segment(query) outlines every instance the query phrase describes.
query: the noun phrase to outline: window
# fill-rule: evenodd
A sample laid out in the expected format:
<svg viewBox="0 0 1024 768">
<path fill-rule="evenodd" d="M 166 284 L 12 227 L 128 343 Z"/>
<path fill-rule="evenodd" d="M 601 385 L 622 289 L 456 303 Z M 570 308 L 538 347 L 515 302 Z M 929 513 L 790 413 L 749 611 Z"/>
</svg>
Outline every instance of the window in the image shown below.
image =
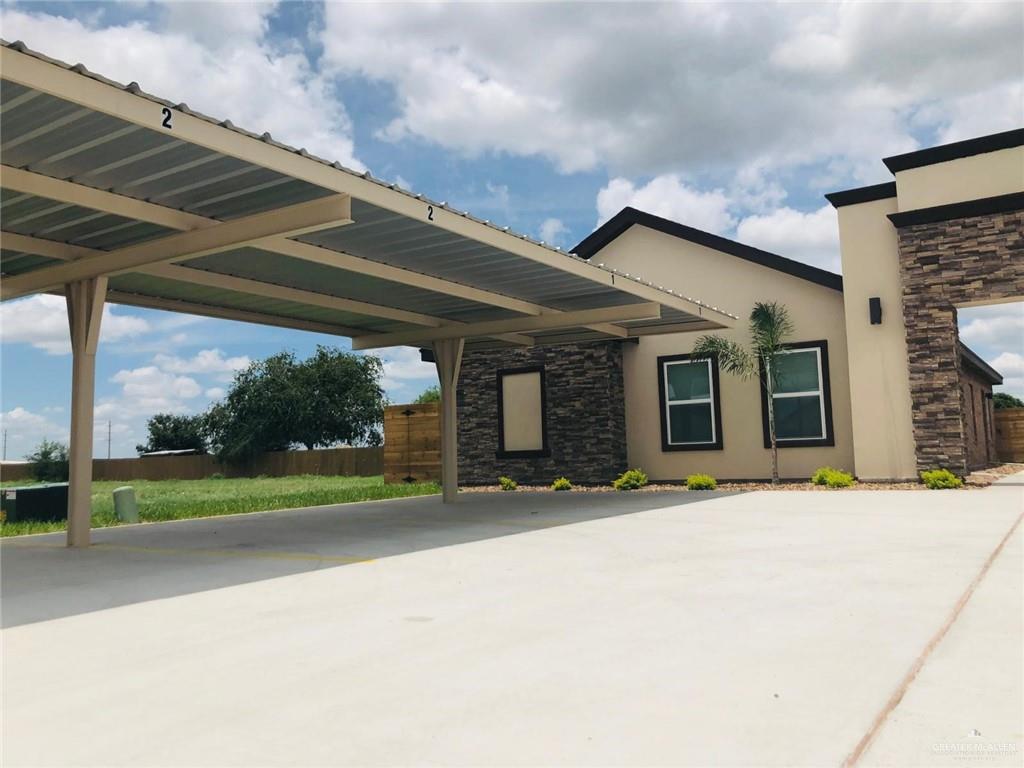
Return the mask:
<svg viewBox="0 0 1024 768">
<path fill-rule="evenodd" d="M 827 350 L 827 341 L 816 341 L 789 345 L 777 362 L 776 381 L 774 396 L 776 437 L 779 447 L 834 446 Z M 762 369 L 762 409 L 764 440 L 765 448 L 771 445 L 768 421 L 767 395 L 763 385 L 765 373 Z"/>
<path fill-rule="evenodd" d="M 658 357 L 658 371 L 661 418 L 662 447 L 663 451 L 714 450 L 723 448 L 719 391 L 718 366 L 714 360 L 694 360 L 690 354 Z"/>
<path fill-rule="evenodd" d="M 542 366 L 498 370 L 497 376 L 498 444 L 497 458 L 526 458 L 550 456 L 547 439 L 546 420 L 546 399 L 544 370 Z"/>
</svg>

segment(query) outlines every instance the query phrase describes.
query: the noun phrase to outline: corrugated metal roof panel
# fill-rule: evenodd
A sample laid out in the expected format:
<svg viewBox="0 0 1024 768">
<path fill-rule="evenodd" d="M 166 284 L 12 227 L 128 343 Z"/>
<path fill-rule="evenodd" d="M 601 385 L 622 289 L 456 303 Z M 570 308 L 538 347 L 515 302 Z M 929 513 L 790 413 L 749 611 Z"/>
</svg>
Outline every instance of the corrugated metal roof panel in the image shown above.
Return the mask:
<svg viewBox="0 0 1024 768">
<path fill-rule="evenodd" d="M 139 295 L 173 299 L 217 307 L 242 310 L 264 314 L 358 328 L 366 332 L 389 332 L 403 328 L 404 324 L 353 313 L 339 311 L 274 299 L 268 299 L 237 292 L 194 285 L 140 274 L 117 275 L 110 279 L 110 289 Z"/>
<path fill-rule="evenodd" d="M 138 125 L 4 80 L 0 84 L 3 162 L 53 177 L 222 221 L 321 197 L 333 192 L 300 179 L 194 145 L 156 127 Z M 269 135 L 256 135 L 142 92 L 136 84 L 125 86 L 26 50 L 20 43 L 2 45 L 136 95 L 179 113 L 185 113 L 272 146 L 366 181 L 507 235 L 507 249 L 353 198 L 353 224 L 305 236 L 302 240 L 363 258 L 560 310 L 585 309 L 646 301 L 613 285 L 643 282 L 621 274 L 596 280 L 525 255 L 513 238 L 542 245 L 454 209 L 274 141 Z M 193 260 L 190 265 L 226 274 L 398 308 L 442 318 L 470 322 L 514 317 L 513 312 L 449 295 L 253 249 L 238 249 Z M 3 189 L 1 214 L 9 231 L 100 249 L 114 249 L 173 233 L 166 228 Z M 353 325 L 367 331 L 397 330 L 409 326 L 231 291 L 221 291 L 133 274 L 113 278 L 123 289 L 262 312 L 287 312 L 290 316 Z M 660 324 L 696 316 L 667 307 Z M 26 268 L 47 263 L 12 257 L 12 268 Z M 576 258 L 548 248 L 568 261 Z"/>
<path fill-rule="evenodd" d="M 40 267 L 58 263 L 58 260 L 32 254 L 21 253 L 17 251 L 2 248 L 0 252 L 0 273 L 7 275 L 20 274 Z"/>
<path fill-rule="evenodd" d="M 358 273 L 317 264 L 253 248 L 245 248 L 181 262 L 186 266 L 314 292 L 427 314 L 453 321 L 468 322 L 518 316 L 516 313 L 436 292 L 379 279 Z"/>
</svg>

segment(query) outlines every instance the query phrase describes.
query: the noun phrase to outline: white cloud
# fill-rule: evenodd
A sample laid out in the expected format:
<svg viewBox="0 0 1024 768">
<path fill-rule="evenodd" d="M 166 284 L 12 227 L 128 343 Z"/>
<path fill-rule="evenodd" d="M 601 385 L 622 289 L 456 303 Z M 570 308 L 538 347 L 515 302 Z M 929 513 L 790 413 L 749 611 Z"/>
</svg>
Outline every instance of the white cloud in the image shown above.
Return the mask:
<svg viewBox="0 0 1024 768">
<path fill-rule="evenodd" d="M 547 218 L 542 223 L 539 229 L 539 235 L 542 242 L 551 245 L 560 245 L 564 235 L 568 232 L 568 229 L 560 219 L 556 218 Z"/>
<path fill-rule="evenodd" d="M 994 359 L 990 361 L 990 365 L 1003 376 L 1003 385 L 997 389 L 1018 394 L 1024 393 L 1024 355 L 1017 352 L 1004 352 Z"/>
<path fill-rule="evenodd" d="M 736 229 L 736 240 L 793 259 L 836 272 L 841 270 L 839 250 L 838 225 L 835 210 L 828 204 L 811 213 L 803 212 L 787 207 L 777 209 L 768 214 L 748 216 L 740 221 Z"/>
<path fill-rule="evenodd" d="M 959 336 L 961 340 L 981 356 L 1004 377 L 1004 385 L 996 389 L 1024 396 L 1024 301 L 977 307 L 958 309 Z"/>
<path fill-rule="evenodd" d="M 180 3 L 170 4 L 155 22 L 96 27 L 96 15 L 86 22 L 24 10 L 5 10 L 0 18 L 6 39 L 23 41 L 30 47 L 74 63 L 83 62 L 90 70 L 123 82 L 138 81 L 144 90 L 174 101 L 184 101 L 193 109 L 258 133 L 268 131 L 277 139 L 361 171 L 364 167 L 354 156 L 351 125 L 347 113 L 328 82 L 313 69 L 305 54 L 292 48 L 284 50 L 273 49 L 264 36 L 270 5 L 247 3 Z"/>
<path fill-rule="evenodd" d="M 185 358 L 163 354 L 157 354 L 152 362 L 163 371 L 180 374 L 232 374 L 247 367 L 251 364 L 251 359 L 245 355 L 226 358 L 221 350 L 217 348 L 199 350 L 192 358 Z"/>
<path fill-rule="evenodd" d="M 196 40 L 208 48 L 215 49 L 237 45 L 239 41 L 258 41 L 267 30 L 269 16 L 277 6 L 277 2 L 257 2 L 246 0 L 246 2 L 189 2 L 169 3 L 162 5 L 164 27 L 168 32 L 179 33 Z"/>
<path fill-rule="evenodd" d="M 41 294 L 0 305 L 0 338 L 5 343 L 26 343 L 53 355 L 70 354 L 71 350 L 66 303 L 63 297 Z M 143 318 L 115 313 L 110 306 L 105 306 L 101 323 L 101 341 L 109 342 L 120 341 L 138 336 L 150 330 L 150 324 Z"/>
<path fill-rule="evenodd" d="M 28 410 L 22 407 L 16 407 L 8 411 L 0 413 L 0 427 L 7 431 L 7 458 L 12 459 L 18 458 L 29 452 L 44 438 L 66 443 L 68 439 L 68 428 L 66 424 L 57 424 L 45 416 Z"/>
<path fill-rule="evenodd" d="M 1024 303 L 1009 303 L 962 309 L 957 313 L 960 324 L 960 338 L 969 345 L 974 345 L 1014 350 L 1024 350 Z"/>
<path fill-rule="evenodd" d="M 382 134 L 393 141 L 413 135 L 471 155 L 487 151 L 548 157 L 563 171 L 590 170 L 602 165 L 626 177 L 733 167 L 755 162 L 769 169 L 830 161 L 835 175 L 851 174 L 864 183 L 885 179 L 881 156 L 917 148 L 914 129 L 926 136 L 990 132 L 1021 119 L 1021 101 L 1011 97 L 1024 69 L 1024 48 L 1020 44 L 1024 5 L 1014 3 L 850 4 L 645 4 L 640 14 L 633 4 L 601 4 L 599 13 L 584 12 L 578 4 L 360 4 L 327 3 L 322 38 L 325 65 L 344 75 L 359 74 L 393 87 L 399 114 Z M 995 93 L 976 109 L 979 82 Z"/>
<path fill-rule="evenodd" d="M 729 210 L 731 199 L 721 190 L 704 192 L 689 186 L 676 173 L 656 177 L 643 186 L 638 187 L 632 182 L 624 178 L 614 178 L 597 194 L 598 226 L 628 205 L 649 213 L 717 234 L 724 234 L 734 226 L 735 219 Z"/>
<path fill-rule="evenodd" d="M 154 366 L 145 366 L 140 368 L 120 370 L 110 378 L 111 382 L 121 384 L 122 390 L 120 397 L 103 399 L 97 405 L 95 410 L 97 419 L 131 416 L 150 416 L 160 412 L 183 413 L 192 410 L 187 401 L 202 395 L 203 389 L 194 378 L 167 373 Z"/>
<path fill-rule="evenodd" d="M 418 349 L 410 347 L 397 347 L 383 351 L 380 355 L 383 362 L 383 372 L 382 385 L 391 400 L 399 402 L 411 399 L 426 387 L 438 384 L 435 364 L 422 362 Z"/>
<path fill-rule="evenodd" d="M 224 397 L 226 393 L 225 389 L 221 387 L 212 387 L 205 390 L 205 395 L 212 400 L 216 400 L 220 399 Z"/>
</svg>

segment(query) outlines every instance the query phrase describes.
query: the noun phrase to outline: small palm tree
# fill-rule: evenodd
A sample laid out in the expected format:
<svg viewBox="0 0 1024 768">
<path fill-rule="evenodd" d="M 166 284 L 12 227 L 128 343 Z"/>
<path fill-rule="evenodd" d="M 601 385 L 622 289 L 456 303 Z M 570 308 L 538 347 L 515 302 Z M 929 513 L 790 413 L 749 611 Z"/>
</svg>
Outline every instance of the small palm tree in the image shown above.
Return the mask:
<svg viewBox="0 0 1024 768">
<path fill-rule="evenodd" d="M 706 335 L 698 338 L 692 356 L 697 359 L 715 358 L 720 368 L 726 372 L 740 377 L 745 380 L 759 376 L 761 371 L 765 372 L 762 382 L 766 392 L 772 460 L 772 483 L 777 484 L 779 480 L 778 463 L 778 450 L 775 431 L 774 392 L 777 384 L 778 358 L 785 351 L 785 341 L 793 332 L 794 328 L 786 307 L 775 302 L 756 302 L 748 319 L 752 346 L 748 349 L 735 342 L 716 335 Z"/>
</svg>

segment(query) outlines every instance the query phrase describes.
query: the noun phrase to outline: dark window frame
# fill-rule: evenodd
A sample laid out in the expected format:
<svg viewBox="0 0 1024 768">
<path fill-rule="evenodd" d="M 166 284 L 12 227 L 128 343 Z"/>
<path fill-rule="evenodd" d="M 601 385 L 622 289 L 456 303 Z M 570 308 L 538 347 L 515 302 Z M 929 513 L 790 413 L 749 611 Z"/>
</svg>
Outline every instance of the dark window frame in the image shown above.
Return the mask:
<svg viewBox="0 0 1024 768">
<path fill-rule="evenodd" d="M 662 452 L 724 450 L 721 409 L 721 396 L 719 384 L 719 367 L 716 357 L 702 358 L 689 353 L 663 356 L 657 357 L 657 373 L 659 397 L 658 401 L 662 448 Z M 701 361 L 708 361 L 711 371 L 712 396 L 711 400 L 714 425 L 715 441 L 706 443 L 676 444 L 669 442 L 669 428 L 667 412 L 667 394 L 665 380 L 665 369 L 667 364 L 683 361 Z"/>
<path fill-rule="evenodd" d="M 545 369 L 543 365 L 528 366 L 498 369 L 496 373 L 496 388 L 498 431 L 498 448 L 495 454 L 497 459 L 545 458 L 550 456 L 550 450 L 547 420 L 547 405 Z M 507 375 L 527 374 L 530 373 L 539 373 L 540 387 L 540 396 L 542 447 L 538 449 L 506 451 L 504 447 L 504 414 L 503 391 L 503 377 Z"/>
<path fill-rule="evenodd" d="M 823 401 L 825 438 L 777 439 L 777 447 L 782 448 L 819 447 L 831 447 L 835 446 L 834 423 L 832 410 L 831 387 L 827 340 L 816 340 L 805 342 L 796 342 L 783 345 L 785 349 L 797 350 L 808 349 L 819 349 L 822 379 L 819 383 Z M 764 447 L 771 448 L 765 373 L 763 363 L 759 363 L 759 377 Z"/>
</svg>

